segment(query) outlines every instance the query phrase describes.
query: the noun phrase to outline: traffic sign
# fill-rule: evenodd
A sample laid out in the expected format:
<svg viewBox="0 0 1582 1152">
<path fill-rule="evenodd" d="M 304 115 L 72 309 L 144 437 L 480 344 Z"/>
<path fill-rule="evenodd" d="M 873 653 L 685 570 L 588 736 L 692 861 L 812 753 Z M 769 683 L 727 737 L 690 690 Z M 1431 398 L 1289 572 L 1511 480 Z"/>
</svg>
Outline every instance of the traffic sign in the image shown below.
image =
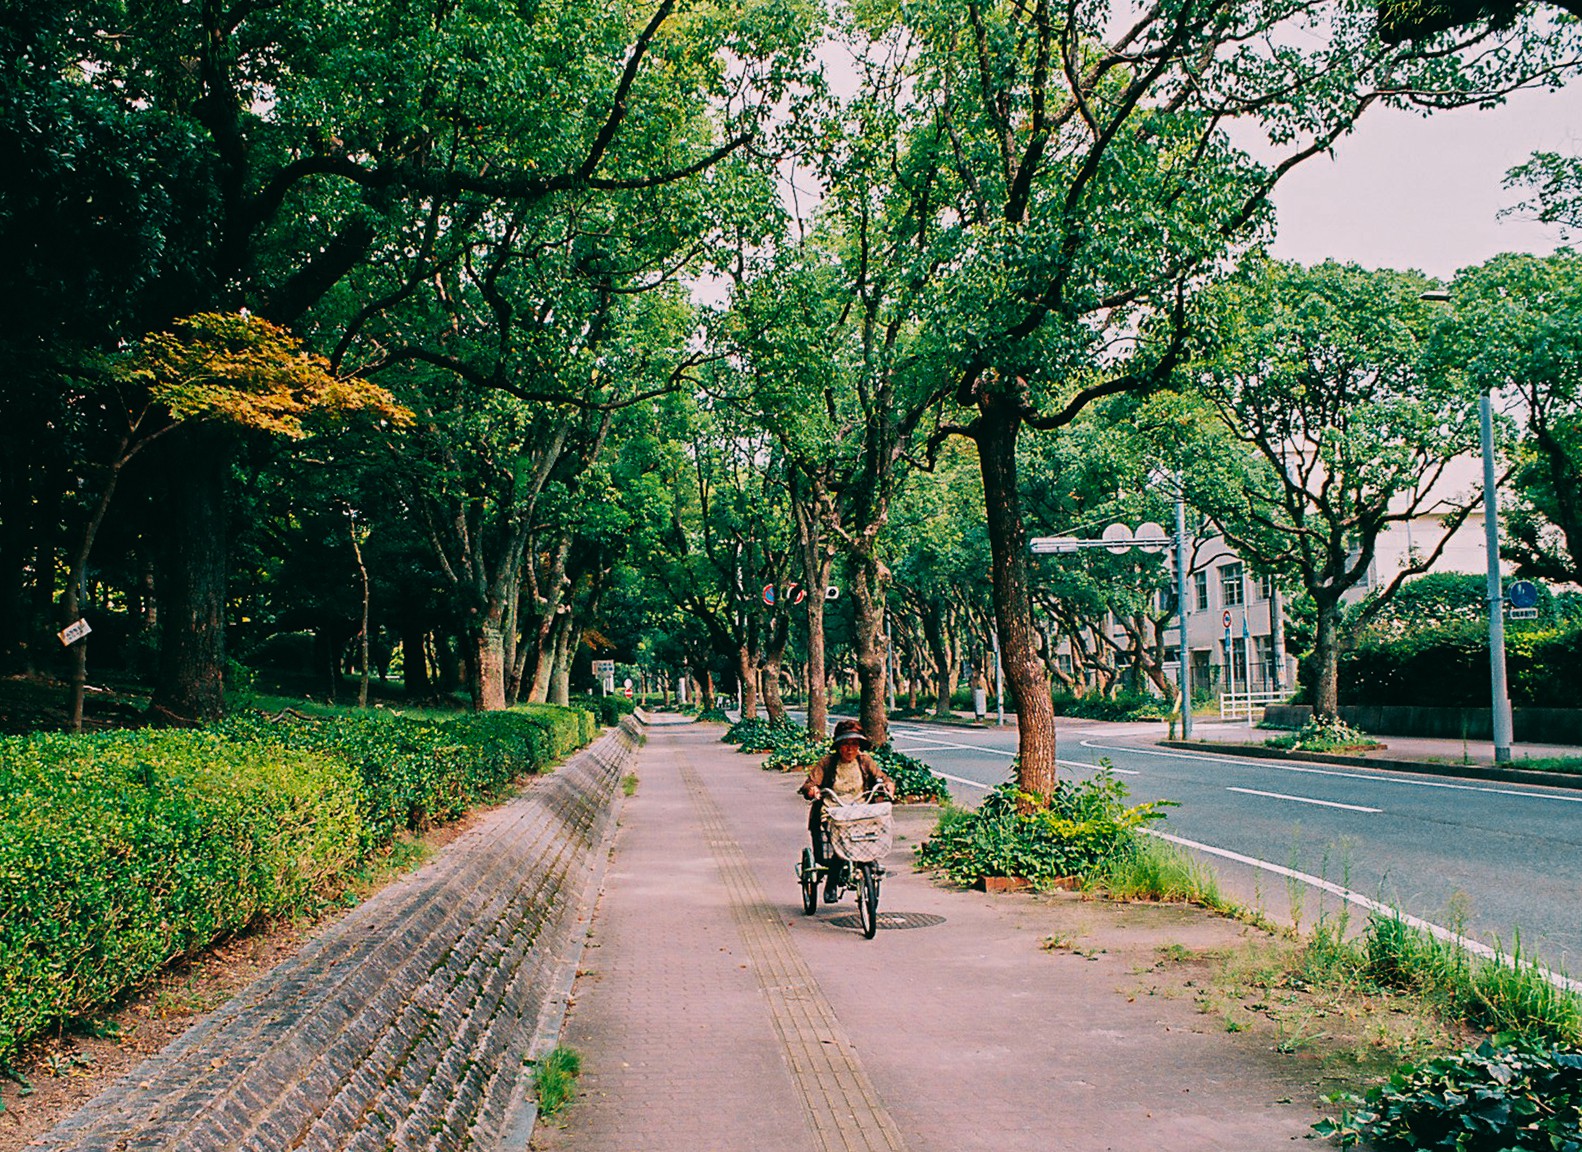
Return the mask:
<svg viewBox="0 0 1582 1152">
<path fill-rule="evenodd" d="M 1130 550 L 1133 533 L 1127 525 L 1120 523 L 1114 523 L 1105 528 L 1102 534 L 1102 539 L 1113 542 L 1107 546 L 1107 550 L 1113 554 L 1120 555 Z"/>
<path fill-rule="evenodd" d="M 623 689 L 624 698 L 631 699 L 633 696 L 633 690 L 629 682 Z"/>
<path fill-rule="evenodd" d="M 1515 620 L 1529 620 L 1538 618 L 1538 612 L 1537 608 L 1521 608 L 1511 607 L 1508 613 L 1510 619 Z"/>
<path fill-rule="evenodd" d="M 1164 550 L 1170 541 L 1162 525 L 1152 522 L 1144 522 L 1136 528 L 1135 537 L 1139 550 L 1151 554 L 1156 554 Z"/>
<path fill-rule="evenodd" d="M 772 584 L 763 586 L 762 595 L 763 602 L 767 605 L 773 605 L 776 600 L 776 591 Z"/>
<path fill-rule="evenodd" d="M 1224 609 L 1222 616 L 1223 627 L 1228 631 L 1232 626 L 1232 612 L 1228 609 Z"/>
<path fill-rule="evenodd" d="M 1536 584 L 1530 581 L 1520 580 L 1511 584 L 1507 592 L 1507 598 L 1512 609 L 1522 610 L 1535 609 L 1539 598 L 1538 588 Z"/>
</svg>

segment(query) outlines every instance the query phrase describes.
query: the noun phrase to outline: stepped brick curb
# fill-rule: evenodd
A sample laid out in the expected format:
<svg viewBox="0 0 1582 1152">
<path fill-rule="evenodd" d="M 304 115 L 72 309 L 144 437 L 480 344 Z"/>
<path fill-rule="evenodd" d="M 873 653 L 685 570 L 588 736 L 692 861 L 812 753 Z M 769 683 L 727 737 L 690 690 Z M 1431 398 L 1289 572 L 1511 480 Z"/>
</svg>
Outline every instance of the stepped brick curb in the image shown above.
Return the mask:
<svg viewBox="0 0 1582 1152">
<path fill-rule="evenodd" d="M 552 774 L 532 780 L 520 796 L 488 814 L 430 865 L 392 884 L 37 1141 L 40 1147 L 78 1152 L 283 1152 L 288 1149 L 356 1152 L 496 1148 L 531 1124 L 525 1065 L 556 1037 L 613 830 L 618 781 L 642 740 L 640 725 L 629 719 Z"/>
<path fill-rule="evenodd" d="M 1202 741 L 1160 740 L 1155 743 L 1161 747 L 1257 758 L 1376 769 L 1493 782 L 1516 783 L 1582 790 L 1582 774 L 1536 771 L 1473 765 L 1464 765 L 1279 749 L 1256 745 Z"/>
</svg>

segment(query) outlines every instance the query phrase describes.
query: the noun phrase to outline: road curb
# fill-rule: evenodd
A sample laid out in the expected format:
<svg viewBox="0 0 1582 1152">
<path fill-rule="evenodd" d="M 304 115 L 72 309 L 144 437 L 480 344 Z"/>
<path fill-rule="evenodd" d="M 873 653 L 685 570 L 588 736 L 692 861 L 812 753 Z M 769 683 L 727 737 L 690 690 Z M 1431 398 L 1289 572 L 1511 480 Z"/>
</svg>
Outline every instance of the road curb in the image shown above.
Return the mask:
<svg viewBox="0 0 1582 1152">
<path fill-rule="evenodd" d="M 1582 790 L 1582 774 L 1532 771 L 1475 765 L 1455 765 L 1413 760 L 1402 760 L 1278 749 L 1257 745 L 1223 743 L 1212 741 L 1187 741 L 1166 739 L 1154 742 L 1160 747 L 1283 761 L 1293 761 L 1375 769 L 1492 782 L 1516 783 Z"/>
</svg>

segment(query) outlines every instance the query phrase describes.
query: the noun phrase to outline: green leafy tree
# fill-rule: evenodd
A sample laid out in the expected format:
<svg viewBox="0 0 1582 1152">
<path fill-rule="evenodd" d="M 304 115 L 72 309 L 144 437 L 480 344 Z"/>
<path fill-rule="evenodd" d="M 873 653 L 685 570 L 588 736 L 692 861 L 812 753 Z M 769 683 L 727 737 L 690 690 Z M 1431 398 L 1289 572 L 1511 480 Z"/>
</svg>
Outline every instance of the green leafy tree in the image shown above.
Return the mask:
<svg viewBox="0 0 1582 1152">
<path fill-rule="evenodd" d="M 1271 261 L 1211 291 L 1206 302 L 1214 336 L 1214 350 L 1187 371 L 1243 451 L 1239 482 L 1199 470 L 1187 472 L 1190 496 L 1242 554 L 1264 570 L 1285 574 L 1311 598 L 1315 612 L 1315 714 L 1336 716 L 1338 655 L 1342 644 L 1343 599 L 1366 580 L 1375 564 L 1380 536 L 1391 526 L 1440 515 L 1442 527 L 1432 546 L 1413 556 L 1370 600 L 1370 611 L 1380 609 L 1407 578 L 1431 568 L 1473 504 L 1472 494 L 1445 491 L 1445 476 L 1451 461 L 1477 449 L 1476 397 L 1462 375 L 1449 370 L 1430 345 L 1440 315 L 1422 296 L 1431 283 L 1420 275 L 1326 263 L 1310 269 Z"/>
<path fill-rule="evenodd" d="M 1464 371 L 1470 384 L 1507 402 L 1519 432 L 1511 449 L 1510 481 L 1518 497 L 1503 513 L 1506 529 L 1501 552 L 1516 562 L 1522 575 L 1567 584 L 1582 582 L 1582 256 L 1566 248 L 1549 256 L 1505 255 L 1459 273 L 1451 287 L 1452 313 L 1445 330 L 1445 357 Z"/>
</svg>

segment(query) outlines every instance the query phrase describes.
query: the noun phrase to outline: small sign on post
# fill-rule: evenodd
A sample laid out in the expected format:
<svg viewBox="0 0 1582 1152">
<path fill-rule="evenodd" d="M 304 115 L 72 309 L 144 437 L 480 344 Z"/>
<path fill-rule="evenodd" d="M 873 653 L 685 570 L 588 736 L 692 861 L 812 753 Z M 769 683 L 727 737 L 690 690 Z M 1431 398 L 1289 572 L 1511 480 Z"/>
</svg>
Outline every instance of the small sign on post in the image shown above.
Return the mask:
<svg viewBox="0 0 1582 1152">
<path fill-rule="evenodd" d="M 91 633 L 91 627 L 85 619 L 79 619 L 59 632 L 58 636 L 63 646 L 69 646 Z"/>
</svg>

